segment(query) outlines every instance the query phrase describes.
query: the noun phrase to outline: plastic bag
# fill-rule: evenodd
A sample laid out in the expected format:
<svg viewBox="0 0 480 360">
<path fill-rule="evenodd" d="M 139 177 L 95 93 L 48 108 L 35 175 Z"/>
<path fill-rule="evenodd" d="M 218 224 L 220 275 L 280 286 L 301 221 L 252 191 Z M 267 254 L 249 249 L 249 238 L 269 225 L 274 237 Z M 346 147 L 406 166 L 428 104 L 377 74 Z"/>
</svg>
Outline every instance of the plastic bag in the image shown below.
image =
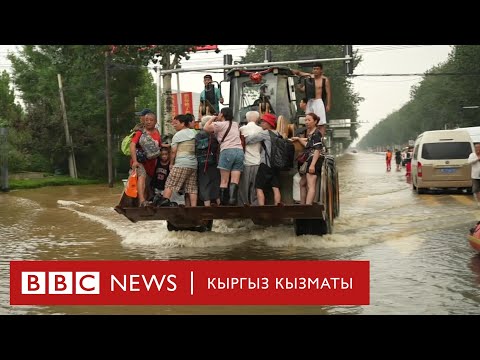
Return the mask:
<svg viewBox="0 0 480 360">
<path fill-rule="evenodd" d="M 293 177 L 292 196 L 295 203 L 299 203 L 301 199 L 300 194 L 300 187 L 299 182 L 300 184 L 301 177 L 299 173 L 296 173 Z"/>
<path fill-rule="evenodd" d="M 137 177 L 136 170 L 132 170 L 132 172 L 129 177 L 127 183 L 125 190 L 125 194 L 130 197 L 135 199 L 138 195 L 137 184 Z"/>
</svg>

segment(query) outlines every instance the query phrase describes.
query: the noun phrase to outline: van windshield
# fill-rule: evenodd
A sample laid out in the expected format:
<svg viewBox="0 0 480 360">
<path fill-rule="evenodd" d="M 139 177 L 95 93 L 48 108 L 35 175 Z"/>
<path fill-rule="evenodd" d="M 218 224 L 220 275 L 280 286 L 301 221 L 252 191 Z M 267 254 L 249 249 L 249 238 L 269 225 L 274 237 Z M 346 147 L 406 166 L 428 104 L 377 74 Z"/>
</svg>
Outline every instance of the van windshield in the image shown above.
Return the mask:
<svg viewBox="0 0 480 360">
<path fill-rule="evenodd" d="M 436 160 L 459 159 L 467 159 L 472 151 L 470 142 L 451 142 L 449 143 L 427 143 L 423 145 L 422 152 L 422 158 L 429 160 Z"/>
</svg>

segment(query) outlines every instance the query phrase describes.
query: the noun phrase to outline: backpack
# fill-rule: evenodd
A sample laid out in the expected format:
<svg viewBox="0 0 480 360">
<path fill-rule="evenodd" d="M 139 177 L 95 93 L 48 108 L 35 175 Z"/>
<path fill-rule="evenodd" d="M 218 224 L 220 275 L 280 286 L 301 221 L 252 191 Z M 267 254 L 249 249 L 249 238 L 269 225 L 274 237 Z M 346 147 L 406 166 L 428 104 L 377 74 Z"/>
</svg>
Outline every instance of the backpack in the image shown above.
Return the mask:
<svg viewBox="0 0 480 360">
<path fill-rule="evenodd" d="M 160 148 L 152 137 L 145 131 L 144 131 L 139 140 L 139 143 L 146 155 L 147 159 L 152 159 L 156 158 L 160 156 Z"/>
<path fill-rule="evenodd" d="M 269 130 L 270 138 L 272 147 L 271 150 L 270 157 L 268 158 L 271 168 L 276 168 L 284 170 L 292 169 L 295 155 L 295 149 L 293 143 L 284 138 L 280 135 L 275 134 L 273 131 Z M 265 150 L 265 145 L 262 141 L 262 145 Z"/>
<path fill-rule="evenodd" d="M 130 134 L 124 137 L 124 138 L 121 143 L 121 150 L 124 155 L 129 156 L 131 155 L 130 150 L 130 144 L 133 138 L 133 137 L 138 130 L 143 131 L 144 127 L 144 124 L 140 123 L 138 124 L 137 124 L 130 130 Z"/>
<path fill-rule="evenodd" d="M 128 135 L 123 138 L 121 145 L 121 150 L 124 155 L 129 156 L 131 155 L 130 150 L 130 146 L 132 139 L 135 134 L 135 130 Z"/>
<path fill-rule="evenodd" d="M 212 137 L 209 133 L 208 136 L 197 136 L 195 140 L 195 153 L 197 160 L 198 165 L 203 165 L 206 163 L 209 165 L 217 165 L 217 153 L 218 143 L 216 139 L 212 139 Z"/>
</svg>

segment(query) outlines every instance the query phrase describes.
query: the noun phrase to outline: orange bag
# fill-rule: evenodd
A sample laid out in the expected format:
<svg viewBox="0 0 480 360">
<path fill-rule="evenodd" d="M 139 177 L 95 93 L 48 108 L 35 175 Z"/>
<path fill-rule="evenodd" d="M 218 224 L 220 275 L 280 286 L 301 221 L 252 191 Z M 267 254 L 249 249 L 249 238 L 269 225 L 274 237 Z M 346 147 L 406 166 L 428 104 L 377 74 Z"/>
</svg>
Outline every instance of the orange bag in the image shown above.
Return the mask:
<svg viewBox="0 0 480 360">
<path fill-rule="evenodd" d="M 137 185 L 137 177 L 136 170 L 133 170 L 130 176 L 129 176 L 125 190 L 125 194 L 130 197 L 135 198 L 138 196 Z"/>
</svg>

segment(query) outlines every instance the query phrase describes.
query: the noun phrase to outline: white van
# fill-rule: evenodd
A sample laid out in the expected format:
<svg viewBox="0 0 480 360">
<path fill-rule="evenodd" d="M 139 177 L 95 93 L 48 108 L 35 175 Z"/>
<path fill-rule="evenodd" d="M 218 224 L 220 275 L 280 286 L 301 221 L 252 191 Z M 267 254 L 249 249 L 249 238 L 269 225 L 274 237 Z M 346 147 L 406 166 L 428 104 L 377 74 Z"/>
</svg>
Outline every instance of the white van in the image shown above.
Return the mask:
<svg viewBox="0 0 480 360">
<path fill-rule="evenodd" d="M 415 142 L 412 161 L 411 162 L 411 177 L 413 190 L 422 193 L 428 188 L 454 189 L 467 190 L 470 194 L 472 189 L 471 168 L 467 161 L 470 153 L 474 152 L 474 146 L 469 133 L 465 130 L 455 129 L 457 130 L 441 130 L 427 131 L 419 135 Z"/>
<path fill-rule="evenodd" d="M 454 130 L 464 130 L 468 132 L 471 138 L 474 145 L 477 143 L 480 143 L 480 126 L 476 126 L 474 127 L 470 127 L 458 128 Z"/>
</svg>

